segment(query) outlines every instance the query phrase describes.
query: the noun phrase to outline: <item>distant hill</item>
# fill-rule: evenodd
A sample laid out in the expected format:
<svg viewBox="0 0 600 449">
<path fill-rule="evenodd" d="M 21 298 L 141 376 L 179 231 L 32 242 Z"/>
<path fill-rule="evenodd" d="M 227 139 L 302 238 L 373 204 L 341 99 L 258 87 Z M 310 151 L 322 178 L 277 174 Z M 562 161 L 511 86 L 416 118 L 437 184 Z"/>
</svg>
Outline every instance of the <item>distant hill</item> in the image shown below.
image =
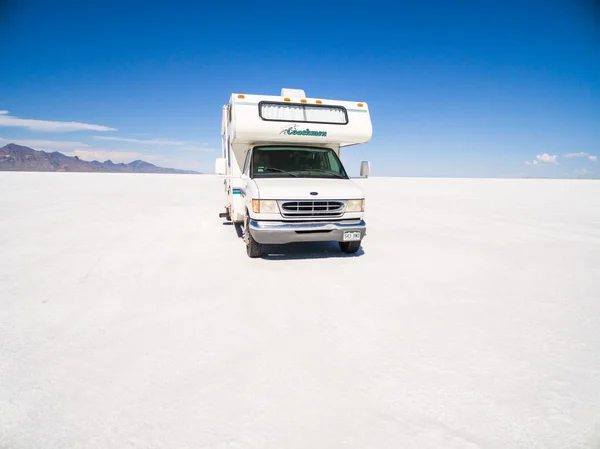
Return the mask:
<svg viewBox="0 0 600 449">
<path fill-rule="evenodd" d="M 159 167 L 141 160 L 137 160 L 127 164 L 123 163 L 116 164 L 109 160 L 104 162 L 80 160 L 77 156 L 70 157 L 58 152 L 48 153 L 44 151 L 38 151 L 28 147 L 10 143 L 0 149 L 0 171 L 22 171 L 45 172 L 102 172 L 125 173 L 155 173 L 178 174 L 201 174 L 194 171 Z"/>
</svg>

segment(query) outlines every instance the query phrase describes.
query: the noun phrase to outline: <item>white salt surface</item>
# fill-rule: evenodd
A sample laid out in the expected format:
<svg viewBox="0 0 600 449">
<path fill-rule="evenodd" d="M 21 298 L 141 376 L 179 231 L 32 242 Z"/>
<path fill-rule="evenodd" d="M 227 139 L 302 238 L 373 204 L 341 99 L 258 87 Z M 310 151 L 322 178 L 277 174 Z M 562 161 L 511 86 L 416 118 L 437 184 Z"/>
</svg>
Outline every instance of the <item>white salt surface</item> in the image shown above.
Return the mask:
<svg viewBox="0 0 600 449">
<path fill-rule="evenodd" d="M 222 179 L 212 176 L 39 173 L 0 173 L 0 448 L 278 448 L 404 448 L 600 448 L 600 181 L 556 180 L 371 179 L 358 181 L 367 193 L 368 234 L 358 255 L 344 255 L 330 243 L 273 247 L 264 259 L 249 259 L 235 229 L 217 218 L 223 207 Z"/>
</svg>

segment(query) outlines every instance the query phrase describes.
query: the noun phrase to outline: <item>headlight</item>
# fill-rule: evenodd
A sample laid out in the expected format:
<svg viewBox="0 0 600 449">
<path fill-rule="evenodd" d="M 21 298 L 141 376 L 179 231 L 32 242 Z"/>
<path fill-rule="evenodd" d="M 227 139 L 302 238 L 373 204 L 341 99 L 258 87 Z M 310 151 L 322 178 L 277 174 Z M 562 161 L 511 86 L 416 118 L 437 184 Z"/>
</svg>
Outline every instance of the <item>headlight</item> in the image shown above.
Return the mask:
<svg viewBox="0 0 600 449">
<path fill-rule="evenodd" d="M 260 200 L 260 213 L 279 213 L 279 208 L 276 200 Z"/>
<path fill-rule="evenodd" d="M 348 200 L 346 208 L 346 212 L 364 212 L 365 200 L 363 199 L 351 199 L 353 200 Z"/>
<path fill-rule="evenodd" d="M 252 200 L 252 209 L 254 213 L 279 213 L 279 208 L 276 200 Z"/>
</svg>

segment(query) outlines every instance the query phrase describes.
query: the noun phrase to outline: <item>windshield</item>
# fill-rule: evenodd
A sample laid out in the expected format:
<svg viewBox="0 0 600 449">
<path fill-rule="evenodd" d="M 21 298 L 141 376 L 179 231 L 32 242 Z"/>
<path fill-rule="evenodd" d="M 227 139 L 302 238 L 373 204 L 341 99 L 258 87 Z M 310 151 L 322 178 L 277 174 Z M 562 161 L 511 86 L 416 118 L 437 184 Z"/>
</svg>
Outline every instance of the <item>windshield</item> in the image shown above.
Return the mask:
<svg viewBox="0 0 600 449">
<path fill-rule="evenodd" d="M 349 179 L 339 159 L 333 150 L 325 148 L 278 146 L 270 147 L 258 147 L 254 148 L 252 156 L 251 177 L 256 178 L 300 177 L 305 178 L 338 178 Z"/>
</svg>

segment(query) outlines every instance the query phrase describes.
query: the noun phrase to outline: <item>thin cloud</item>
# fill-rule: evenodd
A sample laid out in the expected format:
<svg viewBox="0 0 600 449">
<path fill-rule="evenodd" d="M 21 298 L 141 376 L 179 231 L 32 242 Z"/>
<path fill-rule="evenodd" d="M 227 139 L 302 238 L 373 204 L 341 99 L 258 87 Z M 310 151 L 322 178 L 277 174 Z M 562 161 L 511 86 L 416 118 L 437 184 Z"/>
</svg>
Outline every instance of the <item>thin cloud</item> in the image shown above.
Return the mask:
<svg viewBox="0 0 600 449">
<path fill-rule="evenodd" d="M 100 136 L 94 136 L 94 139 L 106 141 L 110 141 L 132 143 L 146 145 L 169 146 L 175 146 L 182 150 L 191 151 L 200 151 L 211 152 L 215 151 L 214 149 L 205 147 L 206 143 L 202 143 L 199 145 L 188 142 L 163 139 L 139 139 L 122 137 Z"/>
<path fill-rule="evenodd" d="M 589 153 L 583 152 L 579 152 L 575 153 L 569 153 L 564 155 L 564 157 L 569 158 L 585 157 L 589 157 L 590 155 Z"/>
<path fill-rule="evenodd" d="M 217 151 L 216 149 L 212 148 L 205 147 L 191 146 L 185 146 L 181 147 L 182 150 L 191 151 L 213 152 Z"/>
<path fill-rule="evenodd" d="M 71 150 L 77 148 L 89 146 L 85 143 L 73 141 L 63 141 L 41 140 L 17 139 L 8 139 L 0 137 L 0 147 L 10 143 L 29 147 L 36 150 L 53 151 Z"/>
<path fill-rule="evenodd" d="M 113 141 L 122 142 L 144 144 L 157 145 L 161 145 L 182 146 L 187 144 L 181 141 L 174 141 L 163 139 L 139 139 L 118 137 L 100 136 L 94 136 L 94 139 L 108 141 Z"/>
<path fill-rule="evenodd" d="M 556 155 L 552 155 L 552 156 L 547 153 L 544 153 L 544 154 L 536 156 L 536 160 L 541 163 L 556 164 L 557 164 L 557 157 Z"/>
<path fill-rule="evenodd" d="M 0 111 L 0 126 L 11 127 L 20 127 L 29 129 L 34 131 L 55 132 L 88 131 L 116 131 L 116 129 L 105 126 L 75 122 L 65 122 L 29 119 L 25 119 L 8 115 L 8 111 Z"/>
<path fill-rule="evenodd" d="M 537 155 L 536 157 L 532 162 L 526 161 L 525 162 L 526 165 L 558 165 L 557 159 L 557 155 L 550 155 L 547 153 L 543 153 L 545 154 Z"/>
<path fill-rule="evenodd" d="M 597 156 L 590 155 L 589 157 L 588 155 L 588 159 L 593 162 L 596 162 L 597 160 Z"/>
<path fill-rule="evenodd" d="M 584 167 L 585 168 L 582 168 L 574 170 L 574 173 L 579 176 L 584 176 L 593 174 L 593 172 Z"/>
</svg>

